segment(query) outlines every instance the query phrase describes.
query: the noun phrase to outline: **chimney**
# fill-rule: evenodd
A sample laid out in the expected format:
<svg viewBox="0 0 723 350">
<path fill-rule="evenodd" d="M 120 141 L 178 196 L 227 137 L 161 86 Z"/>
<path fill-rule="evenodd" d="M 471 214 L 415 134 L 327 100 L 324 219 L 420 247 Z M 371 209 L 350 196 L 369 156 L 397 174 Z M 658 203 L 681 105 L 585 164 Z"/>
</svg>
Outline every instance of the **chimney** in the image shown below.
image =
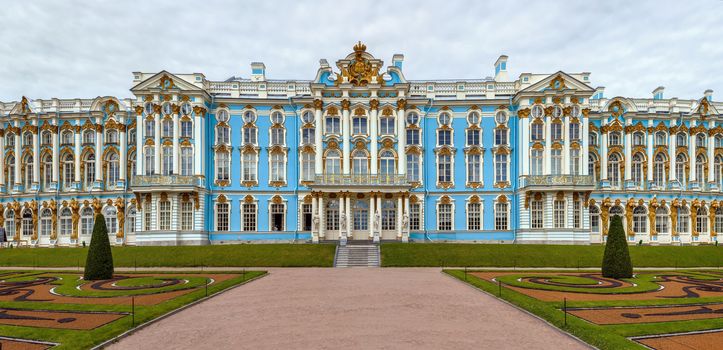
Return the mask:
<svg viewBox="0 0 723 350">
<path fill-rule="evenodd" d="M 495 81 L 502 82 L 508 81 L 508 78 L 507 67 L 506 67 L 508 56 L 504 55 L 501 55 L 497 60 L 494 65 L 495 67 Z"/>
<path fill-rule="evenodd" d="M 392 63 L 394 67 L 396 67 L 401 70 L 403 65 L 404 57 L 402 54 L 394 54 L 392 59 Z"/>
<path fill-rule="evenodd" d="M 321 69 L 325 69 L 331 67 L 326 59 L 320 59 L 319 62 Z"/>
<path fill-rule="evenodd" d="M 709 102 L 712 101 L 712 97 L 713 91 L 712 89 L 708 89 L 704 91 L 704 96 Z"/>
<path fill-rule="evenodd" d="M 601 86 L 596 88 L 594 93 L 593 94 L 592 99 L 600 99 L 604 98 L 604 93 L 605 87 L 604 87 Z"/>
<path fill-rule="evenodd" d="M 251 75 L 251 80 L 254 81 L 264 81 L 265 79 L 265 66 L 263 62 L 252 62 L 251 65 L 252 74 Z"/>
<path fill-rule="evenodd" d="M 662 86 L 659 86 L 652 92 L 654 101 L 655 100 L 662 100 L 663 98 L 664 89 L 666 89 Z"/>
</svg>

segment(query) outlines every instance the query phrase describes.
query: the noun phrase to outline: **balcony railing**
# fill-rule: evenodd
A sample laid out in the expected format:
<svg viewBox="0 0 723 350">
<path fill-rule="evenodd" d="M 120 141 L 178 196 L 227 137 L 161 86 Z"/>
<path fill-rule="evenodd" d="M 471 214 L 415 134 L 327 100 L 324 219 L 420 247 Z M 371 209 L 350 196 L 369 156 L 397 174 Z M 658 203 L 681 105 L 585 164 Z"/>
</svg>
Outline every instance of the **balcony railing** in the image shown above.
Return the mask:
<svg viewBox="0 0 723 350">
<path fill-rule="evenodd" d="M 314 185 L 329 186 L 359 185 L 380 186 L 408 186 L 409 184 L 405 175 L 390 174 L 376 175 L 352 175 L 324 174 L 315 176 L 315 180 L 312 186 Z"/>
<path fill-rule="evenodd" d="M 131 181 L 131 186 L 136 187 L 168 186 L 182 186 L 205 187 L 205 181 L 204 177 L 200 176 L 176 175 L 135 175 Z"/>
<path fill-rule="evenodd" d="M 593 176 L 589 175 L 531 175 L 527 176 L 520 176 L 519 183 L 520 188 L 531 186 L 594 186 Z"/>
</svg>

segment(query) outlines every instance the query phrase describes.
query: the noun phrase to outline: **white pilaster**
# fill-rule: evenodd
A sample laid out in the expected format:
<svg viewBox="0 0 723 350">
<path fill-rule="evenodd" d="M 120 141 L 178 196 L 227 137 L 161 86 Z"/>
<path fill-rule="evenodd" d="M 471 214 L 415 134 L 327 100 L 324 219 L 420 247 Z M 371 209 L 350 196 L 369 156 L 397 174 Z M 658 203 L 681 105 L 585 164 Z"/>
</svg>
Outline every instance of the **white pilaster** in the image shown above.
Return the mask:
<svg viewBox="0 0 723 350">
<path fill-rule="evenodd" d="M 568 115 L 563 116 L 562 137 L 564 141 L 563 149 L 562 162 L 562 174 L 571 174 L 572 172 L 570 166 L 570 144 L 571 140 L 569 136 L 569 125 L 570 119 Z"/>
<path fill-rule="evenodd" d="M 4 185 L 5 183 L 5 170 L 6 166 L 5 161 L 5 151 L 4 153 L 5 145 L 5 138 L 4 133 L 0 138 L 0 186 Z M 57 153 L 54 153 L 54 160 L 57 156 Z M 54 168 L 57 169 L 57 167 Z"/>
<path fill-rule="evenodd" d="M 316 107 L 314 111 L 315 134 L 315 140 L 314 138 L 315 146 L 315 174 L 320 176 L 323 172 L 322 155 L 323 155 L 322 140 L 322 136 L 324 131 L 322 125 L 322 119 L 321 100 L 316 100 L 320 102 L 315 102 Z"/>
<path fill-rule="evenodd" d="M 94 180 L 97 182 L 102 181 L 102 177 L 103 173 L 102 164 L 101 162 L 103 154 L 103 131 L 96 128 L 95 149 L 95 176 Z"/>
<path fill-rule="evenodd" d="M 374 194 L 371 194 L 369 200 L 369 222 L 368 220 L 369 236 L 370 238 L 374 237 L 375 214 L 375 202 L 376 202 Z"/>
<path fill-rule="evenodd" d="M 161 118 L 160 115 L 156 115 L 154 119 L 155 119 L 154 125 L 155 135 L 155 145 L 154 173 L 159 175 L 162 174 L 161 163 L 161 151 L 162 147 L 161 140 L 161 135 L 160 122 Z"/>
<path fill-rule="evenodd" d="M 127 158 L 127 151 L 128 147 L 127 142 L 127 134 L 125 124 L 125 119 L 123 119 L 123 125 L 120 129 L 120 147 L 119 154 L 120 152 L 119 159 L 120 163 L 119 164 L 119 180 L 125 182 L 128 163 Z M 115 184 L 106 184 L 106 186 L 115 186 Z M 135 164 L 138 166 L 138 163 Z"/>
<path fill-rule="evenodd" d="M 74 182 L 79 183 L 81 182 L 80 164 L 81 160 L 80 160 L 82 148 L 81 150 L 81 135 L 80 128 L 76 128 L 75 137 L 75 164 L 74 168 L 75 172 L 75 177 Z"/>
<path fill-rule="evenodd" d="M 553 142 L 551 136 L 551 117 L 547 114 L 544 119 L 545 119 L 545 135 L 544 140 L 545 138 L 546 144 L 544 150 L 544 158 L 543 175 L 551 175 L 551 148 Z"/>
<path fill-rule="evenodd" d="M 140 176 L 144 175 L 145 168 L 144 155 L 144 147 L 143 147 L 145 140 L 145 122 L 142 117 L 141 113 L 136 114 L 136 174 L 134 175 Z"/>
<path fill-rule="evenodd" d="M 351 144 L 350 135 L 350 113 L 348 103 L 347 101 L 347 106 L 342 108 L 342 125 L 343 157 L 342 162 L 343 174 L 346 175 L 350 174 L 350 148 Z"/>
<path fill-rule="evenodd" d="M 625 161 L 624 179 L 626 181 L 631 180 L 631 139 L 632 135 L 625 130 L 623 131 L 624 137 L 624 163 Z M 630 126 L 633 121 L 629 119 L 626 121 L 626 125 Z"/>
<path fill-rule="evenodd" d="M 403 199 L 401 195 L 397 197 L 397 208 L 396 212 L 397 216 L 396 220 L 397 238 L 401 239 L 402 235 L 402 231 L 403 205 Z"/>
<path fill-rule="evenodd" d="M 60 158 L 59 149 L 59 141 L 57 129 L 52 132 L 52 168 L 53 166 L 52 173 L 52 182 L 58 183 L 60 170 L 59 163 L 59 156 Z"/>
<path fill-rule="evenodd" d="M 15 185 L 19 185 L 22 184 L 23 180 L 21 177 L 21 160 L 22 156 L 21 149 L 21 132 L 17 132 L 14 136 L 15 140 L 15 164 L 14 171 Z"/>
<path fill-rule="evenodd" d="M 653 151 L 654 138 L 652 132 L 647 133 L 647 165 L 648 163 L 647 170 L 647 178 L 648 184 L 652 183 L 653 179 L 653 162 L 654 158 Z M 651 119 L 648 123 L 648 126 L 651 127 L 654 125 Z"/>
<path fill-rule="evenodd" d="M 600 164 L 600 180 L 608 180 L 608 134 L 604 132 L 601 135 L 602 142 L 601 140 Z"/>
<path fill-rule="evenodd" d="M 40 157 L 38 137 L 39 129 L 39 125 L 36 125 L 36 132 L 32 135 L 33 147 L 33 166 L 32 183 L 35 185 L 39 184 L 40 170 L 39 161 Z"/>
<path fill-rule="evenodd" d="M 318 204 L 319 226 L 319 238 L 324 240 L 325 236 L 325 214 L 323 198 L 323 194 L 320 194 L 319 198 L 318 199 Z"/>
<path fill-rule="evenodd" d="M 715 157 L 715 153 L 714 142 L 715 136 L 710 136 L 710 134 L 707 138 L 707 142 L 708 172 L 707 177 L 709 183 L 715 183 L 715 173 L 714 168 L 715 160 L 714 162 Z M 709 129 L 713 129 L 713 123 L 709 121 Z"/>
<path fill-rule="evenodd" d="M 677 138 L 675 134 L 668 134 L 669 140 L 668 144 L 669 146 L 668 150 L 669 160 L 669 180 L 671 184 L 676 182 L 676 164 L 675 160 L 676 156 L 675 150 L 676 151 Z M 670 127 L 675 126 L 675 122 L 671 120 Z"/>
<path fill-rule="evenodd" d="M 173 119 L 173 164 L 173 168 L 172 172 L 177 175 L 180 174 L 180 161 L 179 163 L 180 151 L 179 141 L 180 133 L 180 126 L 179 117 L 178 113 L 173 113 L 172 117 Z"/>
<path fill-rule="evenodd" d="M 202 166 L 203 163 L 201 158 L 206 149 L 203 146 L 203 135 L 204 135 L 203 131 L 204 127 L 201 116 L 195 112 L 193 128 L 194 126 L 194 144 L 195 144 L 193 149 L 194 153 L 194 175 L 198 176 L 203 175 Z"/>
<path fill-rule="evenodd" d="M 370 114 L 370 118 L 369 122 L 370 126 L 370 150 L 371 158 L 370 175 L 378 175 L 378 112 L 378 108 L 372 107 Z"/>
<path fill-rule="evenodd" d="M 352 221 L 351 214 L 351 194 L 347 192 L 345 199 L 346 203 L 345 207 L 346 217 L 347 222 L 346 223 L 346 231 L 345 233 L 347 237 L 351 237 L 352 225 L 351 226 Z"/>
<path fill-rule="evenodd" d="M 398 159 L 398 175 L 406 175 L 406 133 L 405 110 L 406 102 L 399 101 L 398 104 L 397 119 L 398 151 L 399 156 Z M 400 235 L 401 237 L 401 230 Z"/>
<path fill-rule="evenodd" d="M 688 145 L 689 157 L 689 164 L 690 170 L 688 182 L 693 182 L 698 181 L 698 176 L 696 166 L 696 160 L 695 151 L 696 147 L 695 140 L 695 135 L 690 132 Z M 692 121 L 690 128 L 695 127 L 695 121 Z M 690 223 L 693 224 L 695 223 Z"/>
<path fill-rule="evenodd" d="M 519 161 L 519 165 L 518 169 L 521 169 L 521 176 L 529 175 L 529 163 L 530 159 L 529 142 L 529 117 L 521 117 L 520 118 L 518 114 L 518 118 L 520 126 L 519 127 L 521 131 L 521 138 L 519 143 L 521 146 L 521 151 L 518 157 Z"/>
<path fill-rule="evenodd" d="M 585 175 L 590 175 L 588 170 L 589 152 L 589 120 L 586 114 L 580 114 L 581 126 L 581 131 L 580 129 L 581 137 L 581 142 L 582 146 L 581 153 L 581 160 L 579 165 L 581 168 L 579 171 L 580 174 Z"/>
</svg>

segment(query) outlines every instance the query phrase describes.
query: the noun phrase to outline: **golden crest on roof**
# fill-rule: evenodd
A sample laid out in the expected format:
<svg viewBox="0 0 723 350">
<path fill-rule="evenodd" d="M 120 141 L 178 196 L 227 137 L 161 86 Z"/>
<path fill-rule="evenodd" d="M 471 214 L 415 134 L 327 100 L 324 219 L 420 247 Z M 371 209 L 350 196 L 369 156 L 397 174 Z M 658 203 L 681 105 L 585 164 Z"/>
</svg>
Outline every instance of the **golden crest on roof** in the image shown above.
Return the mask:
<svg viewBox="0 0 723 350">
<path fill-rule="evenodd" d="M 341 73 L 337 74 L 336 84 L 345 83 L 350 83 L 355 86 L 365 86 L 371 83 L 381 83 L 382 79 L 381 75 L 379 73 L 379 64 L 370 60 L 368 56 L 370 56 L 366 51 L 366 46 L 359 41 L 353 48 L 354 51 L 353 56 L 348 62 L 340 62 L 339 67 L 341 69 Z"/>
</svg>

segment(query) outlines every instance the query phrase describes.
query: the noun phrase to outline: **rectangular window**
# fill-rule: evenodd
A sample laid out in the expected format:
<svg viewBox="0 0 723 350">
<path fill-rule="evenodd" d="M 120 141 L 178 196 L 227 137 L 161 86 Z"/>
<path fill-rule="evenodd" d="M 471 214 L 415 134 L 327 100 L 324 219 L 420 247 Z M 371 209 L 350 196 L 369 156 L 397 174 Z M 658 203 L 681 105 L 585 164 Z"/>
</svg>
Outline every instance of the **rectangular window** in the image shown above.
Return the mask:
<svg viewBox="0 0 723 350">
<path fill-rule="evenodd" d="M 570 173 L 573 175 L 579 175 L 580 173 L 580 150 L 578 149 L 573 149 L 571 150 L 570 167 Z"/>
<path fill-rule="evenodd" d="M 243 174 L 243 181 L 256 181 L 257 167 L 256 159 L 256 155 L 251 153 L 243 154 L 242 170 Z"/>
<path fill-rule="evenodd" d="M 533 200 L 530 205 L 531 223 L 531 228 L 535 229 L 539 229 L 543 228 L 543 201 Z"/>
<path fill-rule="evenodd" d="M 420 169 L 419 155 L 415 154 L 407 154 L 407 180 L 410 182 L 419 182 L 421 178 Z"/>
<path fill-rule="evenodd" d="M 420 134 L 420 130 L 416 129 L 407 129 L 406 134 L 406 140 L 408 145 L 421 145 Z"/>
<path fill-rule="evenodd" d="M 242 137 L 243 135 L 243 142 L 244 144 L 248 144 L 255 145 L 257 142 L 257 129 L 253 127 L 244 127 Z"/>
<path fill-rule="evenodd" d="M 152 223 L 152 215 L 149 208 L 144 211 L 144 229 L 147 231 L 153 230 Z"/>
<path fill-rule="evenodd" d="M 452 204 L 438 204 L 438 231 L 452 231 Z"/>
<path fill-rule="evenodd" d="M 558 175 L 562 174 L 562 150 L 557 149 L 553 149 L 552 151 L 551 149 L 551 174 L 554 175 Z"/>
<path fill-rule="evenodd" d="M 560 123 L 552 123 L 551 128 L 551 135 L 553 140 L 561 140 L 562 138 L 562 124 Z"/>
<path fill-rule="evenodd" d="M 477 231 L 481 230 L 482 219 L 481 218 L 481 203 L 469 203 L 468 206 L 467 218 L 468 222 L 467 229 L 469 230 L 473 230 Z"/>
<path fill-rule="evenodd" d="M 380 120 L 380 134 L 383 135 L 393 135 L 395 132 L 395 118 L 393 117 L 381 117 Z"/>
<path fill-rule="evenodd" d="M 451 155 L 440 155 L 438 158 L 438 163 L 437 167 L 438 173 L 438 182 L 452 182 L 452 172 Z"/>
<path fill-rule="evenodd" d="M 481 166 L 481 154 L 471 154 L 467 156 L 467 181 L 471 183 L 477 183 L 481 182 L 482 177 L 481 176 L 482 167 Z"/>
<path fill-rule="evenodd" d="M 256 231 L 256 221 L 257 223 L 256 217 L 257 213 L 256 212 L 256 204 L 251 203 L 251 204 L 247 203 L 243 205 L 243 231 Z"/>
<path fill-rule="evenodd" d="M 163 171 L 163 175 L 171 175 L 173 172 L 173 148 L 171 147 L 163 147 L 163 156 L 162 161 L 163 159 L 162 167 Z"/>
<path fill-rule="evenodd" d="M 286 162 L 285 155 L 277 153 L 271 155 L 271 175 L 270 177 L 271 181 L 280 182 L 285 182 L 285 168 Z"/>
<path fill-rule="evenodd" d="M 507 145 L 508 143 L 507 133 L 507 129 L 496 129 L 495 132 L 495 145 L 499 146 L 500 145 Z"/>
<path fill-rule="evenodd" d="M 284 131 L 286 131 L 282 128 L 272 128 L 271 131 L 271 145 L 283 145 L 285 144 Z"/>
<path fill-rule="evenodd" d="M 181 147 L 181 175 L 188 176 L 193 174 L 193 149 L 190 147 Z"/>
<path fill-rule="evenodd" d="M 507 167 L 507 155 L 503 154 L 497 154 L 495 157 L 495 172 L 496 182 L 505 182 L 508 180 Z"/>
<path fill-rule="evenodd" d="M 479 146 L 481 145 L 480 136 L 480 130 L 467 130 L 467 145 L 470 146 Z"/>
<path fill-rule="evenodd" d="M 335 202 L 330 202 L 325 214 L 326 224 L 326 230 L 339 230 L 339 213 L 338 204 Z"/>
<path fill-rule="evenodd" d="M 315 129 L 313 128 L 305 128 L 303 129 L 302 130 L 302 144 L 314 144 L 315 140 Z"/>
<path fill-rule="evenodd" d="M 216 222 L 216 231 L 229 231 L 229 203 L 217 203 L 216 214 L 217 215 Z"/>
<path fill-rule="evenodd" d="M 159 230 L 171 230 L 171 205 L 170 201 L 165 201 L 161 201 L 158 203 L 159 213 Z"/>
<path fill-rule="evenodd" d="M 302 225 L 301 229 L 304 231 L 311 231 L 313 222 L 312 204 L 302 204 Z"/>
<path fill-rule="evenodd" d="M 191 121 L 187 120 L 188 121 L 181 121 L 181 137 L 185 137 L 188 138 L 192 137 L 193 133 L 193 125 Z"/>
<path fill-rule="evenodd" d="M 499 230 L 504 231 L 509 229 L 508 222 L 508 207 L 507 203 L 499 203 L 499 202 L 495 204 L 495 230 Z"/>
<path fill-rule="evenodd" d="M 366 117 L 362 116 L 357 116 L 352 119 L 352 134 L 357 135 L 359 135 L 366 134 L 367 130 L 367 121 Z"/>
<path fill-rule="evenodd" d="M 422 207 L 420 203 L 414 203 L 409 205 L 410 211 L 409 227 L 410 231 L 416 231 L 421 230 L 421 209 Z"/>
<path fill-rule="evenodd" d="M 215 166 L 216 164 L 216 180 L 219 181 L 230 180 L 229 169 L 230 166 L 229 161 L 229 157 L 228 153 L 224 152 L 218 152 L 216 155 Z"/>
<path fill-rule="evenodd" d="M 438 130 L 438 145 L 442 146 L 445 145 L 452 145 L 451 132 L 451 130 Z"/>
<path fill-rule="evenodd" d="M 553 224 L 555 228 L 565 228 L 565 201 L 561 200 L 553 200 Z"/>
<path fill-rule="evenodd" d="M 182 201 L 180 207 L 181 225 L 180 229 L 183 231 L 188 231 L 193 230 L 193 203 L 189 201 Z"/>
<path fill-rule="evenodd" d="M 581 219 L 582 211 L 581 202 L 579 201 L 574 201 L 573 204 L 573 228 L 574 228 L 578 229 L 582 227 Z"/>
<path fill-rule="evenodd" d="M 325 129 L 326 133 L 329 134 L 340 134 L 341 132 L 341 127 L 340 118 L 337 116 L 330 116 L 326 118 Z"/>
<path fill-rule="evenodd" d="M 570 123 L 569 126 L 570 139 L 573 140 L 579 140 L 580 138 L 580 124 L 578 123 Z"/>
</svg>

